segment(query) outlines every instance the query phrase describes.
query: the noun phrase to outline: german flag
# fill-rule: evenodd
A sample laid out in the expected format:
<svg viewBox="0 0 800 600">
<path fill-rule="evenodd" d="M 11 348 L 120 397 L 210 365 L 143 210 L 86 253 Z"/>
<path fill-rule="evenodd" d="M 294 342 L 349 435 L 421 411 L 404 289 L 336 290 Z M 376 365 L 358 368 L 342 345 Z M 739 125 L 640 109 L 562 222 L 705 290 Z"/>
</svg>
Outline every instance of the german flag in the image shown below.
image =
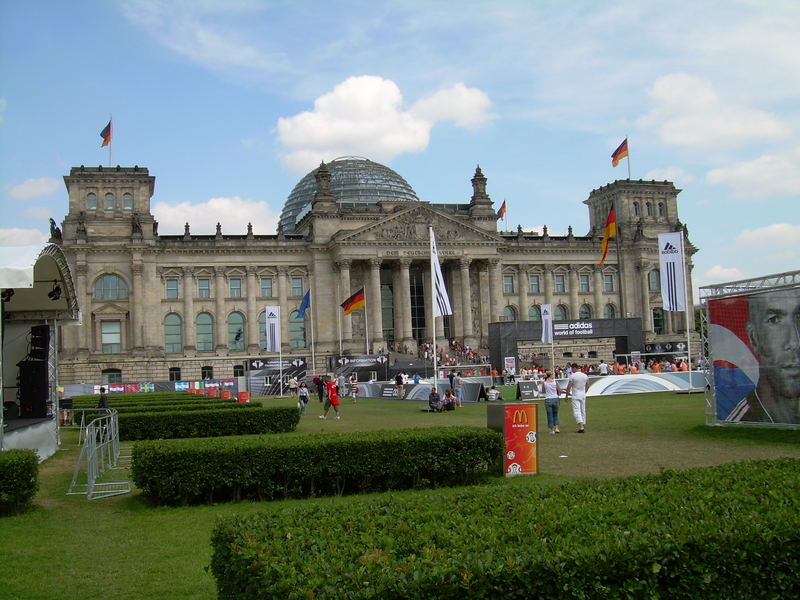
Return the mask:
<svg viewBox="0 0 800 600">
<path fill-rule="evenodd" d="M 362 288 L 352 295 L 340 305 L 344 311 L 344 315 L 348 315 L 352 312 L 365 307 L 365 297 L 364 288 Z"/>
<path fill-rule="evenodd" d="M 612 167 L 616 167 L 622 159 L 628 156 L 628 142 L 626 137 L 624 140 L 612 154 Z"/>
<path fill-rule="evenodd" d="M 103 139 L 101 146 L 102 147 L 109 145 L 112 139 L 112 121 L 110 120 L 100 133 L 100 134 Z"/>
<path fill-rule="evenodd" d="M 502 219 L 505 217 L 507 209 L 506 201 L 504 200 L 500 208 L 496 214 L 496 218 L 498 219 Z"/>
<path fill-rule="evenodd" d="M 602 257 L 599 265 L 602 266 L 605 261 L 607 253 L 609 240 L 616 235 L 616 217 L 614 208 L 612 207 L 608 215 L 605 226 L 604 236 L 601 242 Z"/>
</svg>

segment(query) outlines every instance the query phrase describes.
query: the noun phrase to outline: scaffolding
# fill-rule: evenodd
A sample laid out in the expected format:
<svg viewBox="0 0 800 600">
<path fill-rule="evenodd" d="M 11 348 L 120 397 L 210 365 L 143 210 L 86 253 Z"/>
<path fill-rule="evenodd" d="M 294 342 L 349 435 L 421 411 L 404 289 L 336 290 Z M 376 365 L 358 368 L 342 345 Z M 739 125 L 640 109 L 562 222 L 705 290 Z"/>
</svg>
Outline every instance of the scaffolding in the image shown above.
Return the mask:
<svg viewBox="0 0 800 600">
<path fill-rule="evenodd" d="M 130 482 L 126 480 L 112 481 L 100 481 L 107 472 L 119 468 L 120 449 L 117 410 L 107 408 L 107 413 L 94 419 L 84 427 L 81 423 L 81 431 L 83 440 L 79 457 L 75 466 L 67 495 L 84 495 L 90 500 L 128 493 L 131 489 Z"/>
</svg>

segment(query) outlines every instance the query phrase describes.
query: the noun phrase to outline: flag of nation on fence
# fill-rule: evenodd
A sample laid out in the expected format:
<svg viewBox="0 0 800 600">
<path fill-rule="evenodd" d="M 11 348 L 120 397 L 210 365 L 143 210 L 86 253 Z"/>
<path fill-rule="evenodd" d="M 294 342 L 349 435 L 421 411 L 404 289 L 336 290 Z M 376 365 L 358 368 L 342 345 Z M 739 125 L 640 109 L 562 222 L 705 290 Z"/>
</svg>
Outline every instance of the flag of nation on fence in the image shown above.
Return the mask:
<svg viewBox="0 0 800 600">
<path fill-rule="evenodd" d="M 684 261 L 683 236 L 682 231 L 658 234 L 660 275 L 663 306 L 664 310 L 673 311 L 686 311 L 686 291 Z"/>
<path fill-rule="evenodd" d="M 352 295 L 340 305 L 344 310 L 344 315 L 348 315 L 354 311 L 363 308 L 365 305 L 365 292 L 364 288 L 362 288 Z"/>
<path fill-rule="evenodd" d="M 453 313 L 449 298 L 442 273 L 437 250 L 433 228 L 429 227 L 430 235 L 431 269 L 432 274 L 434 295 L 433 300 L 433 304 L 434 316 L 452 315 Z"/>
<path fill-rule="evenodd" d="M 599 265 L 602 266 L 606 259 L 609 240 L 616 235 L 616 217 L 614 208 L 612 207 L 607 218 L 605 225 L 604 236 L 601 242 L 602 257 Z"/>
<path fill-rule="evenodd" d="M 542 330 L 541 342 L 549 344 L 553 342 L 552 304 L 541 304 Z"/>
<path fill-rule="evenodd" d="M 103 139 L 101 146 L 102 147 L 109 145 L 112 139 L 112 120 L 109 120 L 108 124 L 104 127 L 100 134 Z"/>
<path fill-rule="evenodd" d="M 626 137 L 623 141 L 612 154 L 612 167 L 616 167 L 622 159 L 628 156 L 628 141 Z"/>
</svg>

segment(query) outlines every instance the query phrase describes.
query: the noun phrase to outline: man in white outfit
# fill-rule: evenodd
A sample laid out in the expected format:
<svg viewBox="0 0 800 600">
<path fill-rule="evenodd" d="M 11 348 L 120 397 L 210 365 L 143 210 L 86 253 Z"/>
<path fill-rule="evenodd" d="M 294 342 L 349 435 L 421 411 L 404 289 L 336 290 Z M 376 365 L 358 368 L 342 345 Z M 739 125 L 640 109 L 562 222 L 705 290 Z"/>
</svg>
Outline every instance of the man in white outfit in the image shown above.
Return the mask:
<svg viewBox="0 0 800 600">
<path fill-rule="evenodd" d="M 578 425 L 578 433 L 584 433 L 586 420 L 586 390 L 588 382 L 588 376 L 579 369 L 577 363 L 572 363 L 572 372 L 569 377 L 569 381 L 566 390 L 566 396 L 571 398 L 574 417 Z"/>
</svg>

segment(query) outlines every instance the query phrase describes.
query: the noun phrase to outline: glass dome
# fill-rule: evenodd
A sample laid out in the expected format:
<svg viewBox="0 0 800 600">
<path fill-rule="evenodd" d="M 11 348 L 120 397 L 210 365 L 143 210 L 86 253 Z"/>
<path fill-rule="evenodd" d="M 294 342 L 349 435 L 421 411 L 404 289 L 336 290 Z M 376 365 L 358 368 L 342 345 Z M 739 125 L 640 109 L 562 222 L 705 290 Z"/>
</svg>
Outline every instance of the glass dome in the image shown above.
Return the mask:
<svg viewBox="0 0 800 600">
<path fill-rule="evenodd" d="M 390 168 L 362 157 L 347 156 L 334 159 L 327 164 L 331 177 L 331 191 L 340 203 L 350 202 L 369 204 L 385 201 L 418 201 L 417 195 L 405 179 Z M 278 227 L 286 233 L 292 233 L 300 216 L 309 210 L 316 191 L 316 183 L 315 176 L 318 169 L 314 169 L 300 180 L 290 194 L 280 216 Z"/>
</svg>

